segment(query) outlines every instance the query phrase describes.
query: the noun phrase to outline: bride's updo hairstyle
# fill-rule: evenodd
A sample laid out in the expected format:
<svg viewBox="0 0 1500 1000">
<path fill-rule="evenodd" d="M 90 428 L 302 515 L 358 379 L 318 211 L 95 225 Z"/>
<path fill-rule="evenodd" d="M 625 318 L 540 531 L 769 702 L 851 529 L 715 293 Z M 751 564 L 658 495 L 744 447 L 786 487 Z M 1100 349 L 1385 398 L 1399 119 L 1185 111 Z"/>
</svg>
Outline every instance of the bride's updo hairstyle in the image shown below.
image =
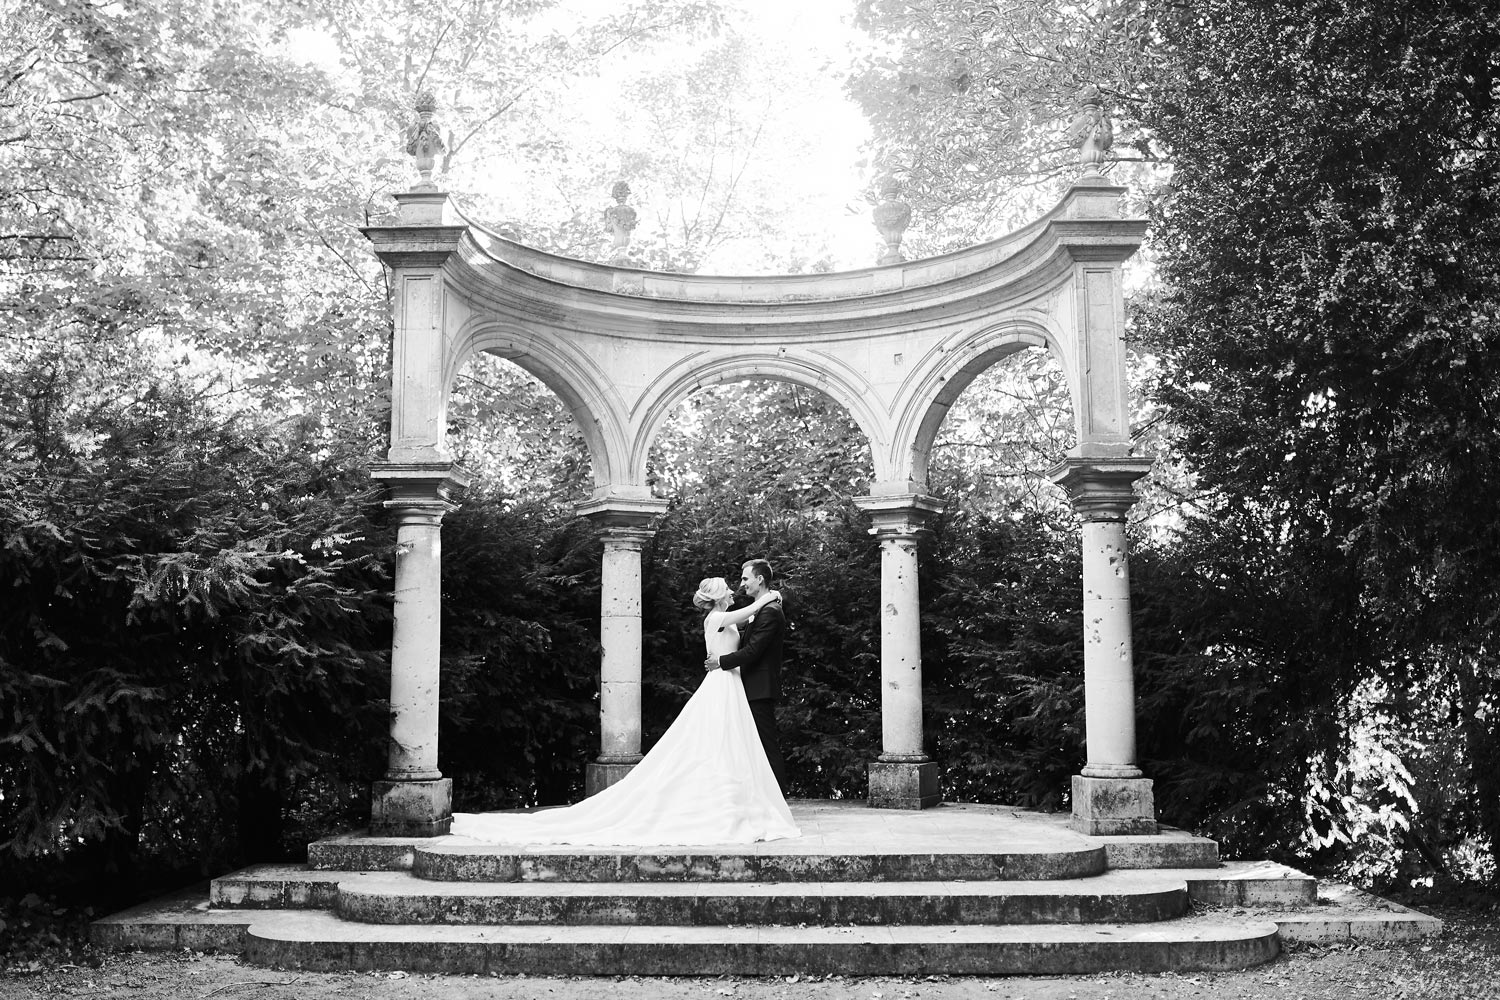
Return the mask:
<svg viewBox="0 0 1500 1000">
<path fill-rule="evenodd" d="M 704 578 L 692 599 L 693 604 L 700 609 L 706 611 L 711 611 L 721 599 L 733 593 L 724 578 L 716 577 L 714 578 Z"/>
</svg>

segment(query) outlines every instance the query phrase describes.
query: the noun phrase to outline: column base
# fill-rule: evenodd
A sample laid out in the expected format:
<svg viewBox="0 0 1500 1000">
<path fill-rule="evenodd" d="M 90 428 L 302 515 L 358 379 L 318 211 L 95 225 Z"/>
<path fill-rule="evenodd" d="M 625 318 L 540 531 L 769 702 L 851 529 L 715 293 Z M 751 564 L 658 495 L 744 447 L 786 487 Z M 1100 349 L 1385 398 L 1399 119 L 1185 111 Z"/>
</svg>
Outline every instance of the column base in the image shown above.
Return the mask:
<svg viewBox="0 0 1500 1000">
<path fill-rule="evenodd" d="M 1156 835 L 1158 830 L 1154 809 L 1153 781 L 1146 778 L 1102 778 L 1074 775 L 1072 779 L 1072 816 L 1069 826 L 1076 831 L 1089 835 Z"/>
<path fill-rule="evenodd" d="M 371 836 L 400 837 L 434 837 L 449 834 L 452 820 L 452 779 L 443 778 L 434 780 L 412 781 L 379 780 L 372 783 L 372 805 L 370 831 Z"/>
<path fill-rule="evenodd" d="M 937 806 L 941 801 L 937 762 L 891 762 L 873 761 L 868 764 L 868 805 L 874 808 L 919 810 Z"/>
<path fill-rule="evenodd" d="M 607 762 L 591 761 L 586 765 L 585 784 L 585 797 L 591 796 L 620 781 L 634 768 L 636 762 Z"/>
</svg>

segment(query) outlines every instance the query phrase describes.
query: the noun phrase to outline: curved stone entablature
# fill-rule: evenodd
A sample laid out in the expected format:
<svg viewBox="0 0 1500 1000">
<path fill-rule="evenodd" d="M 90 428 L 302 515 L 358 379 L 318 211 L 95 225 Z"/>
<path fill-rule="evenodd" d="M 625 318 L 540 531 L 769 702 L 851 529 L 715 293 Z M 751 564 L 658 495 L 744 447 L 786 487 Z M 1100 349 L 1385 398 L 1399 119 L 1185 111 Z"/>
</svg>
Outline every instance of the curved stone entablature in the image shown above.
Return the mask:
<svg viewBox="0 0 1500 1000">
<path fill-rule="evenodd" d="M 877 493 L 923 492 L 929 447 L 947 409 L 971 380 L 1001 356 L 1033 346 L 1046 346 L 1057 356 L 1072 389 L 1080 455 L 1125 455 L 1129 449 L 1128 402 L 1125 391 L 1120 265 L 1140 246 L 1146 224 L 1119 216 L 1120 187 L 1080 183 L 1048 215 L 1000 239 L 935 258 L 831 274 L 734 277 L 663 273 L 571 260 L 514 243 L 465 220 L 440 192 L 402 194 L 398 224 L 365 230 L 392 273 L 397 331 L 390 462 L 447 462 L 444 438 L 448 392 L 459 369 L 477 350 L 496 352 L 535 374 L 571 408 L 595 461 L 596 498 L 649 496 L 644 470 L 651 440 L 674 407 L 701 386 L 752 378 L 781 379 L 826 393 L 847 408 L 871 442 Z"/>
</svg>

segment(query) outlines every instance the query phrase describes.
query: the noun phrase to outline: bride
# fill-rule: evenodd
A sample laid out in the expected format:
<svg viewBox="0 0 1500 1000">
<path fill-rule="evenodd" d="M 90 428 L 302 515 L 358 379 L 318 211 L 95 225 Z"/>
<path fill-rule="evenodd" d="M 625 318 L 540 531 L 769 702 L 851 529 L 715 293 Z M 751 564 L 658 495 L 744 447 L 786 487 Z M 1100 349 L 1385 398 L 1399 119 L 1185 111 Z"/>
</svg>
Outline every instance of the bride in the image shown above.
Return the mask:
<svg viewBox="0 0 1500 1000">
<path fill-rule="evenodd" d="M 622 780 L 575 805 L 531 813 L 454 814 L 451 833 L 458 836 L 499 844 L 566 844 L 600 846 L 644 846 L 738 844 L 792 838 L 800 835 L 767 760 L 737 670 L 709 670 L 695 693 L 653 749 Z M 739 648 L 739 627 L 767 604 L 780 599 L 779 591 L 770 591 L 745 608 L 729 611 L 733 591 L 722 577 L 703 579 L 692 602 L 706 613 L 703 628 L 707 654 L 723 655 Z"/>
</svg>

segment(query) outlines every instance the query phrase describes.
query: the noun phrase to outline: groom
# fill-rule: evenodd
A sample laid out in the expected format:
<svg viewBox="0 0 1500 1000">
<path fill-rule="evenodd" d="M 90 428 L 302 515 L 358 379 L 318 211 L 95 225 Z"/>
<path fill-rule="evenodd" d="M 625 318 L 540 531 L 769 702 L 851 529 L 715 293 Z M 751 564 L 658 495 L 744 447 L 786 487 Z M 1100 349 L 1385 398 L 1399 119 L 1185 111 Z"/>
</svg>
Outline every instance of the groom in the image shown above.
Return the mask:
<svg viewBox="0 0 1500 1000">
<path fill-rule="evenodd" d="M 779 601 L 765 605 L 744 628 L 739 648 L 731 653 L 709 656 L 705 662 L 705 670 L 741 668 L 741 678 L 749 706 L 767 759 L 784 797 L 787 789 L 786 765 L 779 748 L 775 711 L 780 694 L 780 674 L 785 619 Z M 752 601 L 772 588 L 773 573 L 770 565 L 765 559 L 754 559 L 743 564 L 740 590 Z"/>
</svg>

